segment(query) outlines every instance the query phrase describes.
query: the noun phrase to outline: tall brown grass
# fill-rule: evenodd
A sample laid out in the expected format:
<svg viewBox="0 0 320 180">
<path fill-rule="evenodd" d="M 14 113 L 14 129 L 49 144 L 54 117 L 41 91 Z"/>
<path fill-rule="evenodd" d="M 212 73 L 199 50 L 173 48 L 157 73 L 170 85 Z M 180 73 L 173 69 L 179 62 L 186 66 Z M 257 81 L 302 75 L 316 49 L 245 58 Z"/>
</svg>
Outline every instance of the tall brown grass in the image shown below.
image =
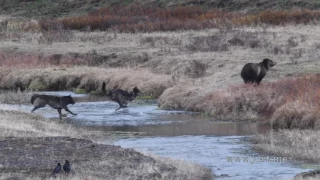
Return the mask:
<svg viewBox="0 0 320 180">
<path fill-rule="evenodd" d="M 56 23 L 61 24 L 66 28 L 71 29 L 84 29 L 88 27 L 92 30 L 100 29 L 98 30 L 114 29 L 120 32 L 141 32 L 164 31 L 172 31 L 184 29 L 202 29 L 216 27 L 216 23 L 219 21 L 225 21 L 231 18 L 234 14 L 217 10 L 208 11 L 198 7 L 184 7 L 168 8 L 150 7 L 139 4 L 133 4 L 126 7 L 108 7 L 97 10 L 86 15 L 59 19 L 51 23 L 52 24 Z M 43 28 L 49 27 L 46 23 L 41 23 Z"/>
<path fill-rule="evenodd" d="M 34 90 L 72 90 L 76 88 L 83 89 L 87 92 L 101 92 L 101 87 L 103 80 L 107 85 L 107 89 L 111 90 L 118 88 L 129 90 L 136 86 L 146 95 L 151 95 L 154 97 L 159 97 L 165 89 L 174 85 L 172 78 L 168 75 L 162 75 L 154 74 L 147 70 L 124 68 L 111 68 L 107 69 L 94 67 L 79 67 L 65 68 L 49 67 L 47 68 L 21 69 L 2 68 L 0 75 L 1 80 L 0 84 L 0 88 L 5 89 L 11 89 L 15 90 L 19 88 L 21 89 Z"/>
<path fill-rule="evenodd" d="M 117 7 L 117 6 L 101 8 L 91 12 L 86 15 L 78 16 L 56 19 L 44 20 L 40 22 L 40 27 L 45 30 L 56 29 L 61 27 L 66 29 L 89 30 L 115 30 L 119 32 L 142 32 L 165 31 L 188 30 L 195 30 L 211 28 L 230 28 L 230 26 L 245 25 L 257 25 L 261 24 L 280 25 L 284 25 L 289 23 L 298 24 L 305 24 L 319 20 L 320 15 L 320 11 L 310 10 L 270 11 L 269 9 L 258 14 L 248 14 L 222 11 L 217 9 L 212 9 L 197 7 L 175 7 L 169 8 L 151 7 L 136 3 L 135 3 L 125 7 Z"/>
<path fill-rule="evenodd" d="M 270 154 L 275 154 L 278 156 L 287 157 L 293 159 L 301 160 L 305 160 L 311 162 L 317 162 L 320 160 L 319 151 L 320 143 L 319 139 L 320 131 L 318 130 L 280 130 L 276 132 L 263 134 L 252 137 L 253 147 L 255 150 Z"/>
<path fill-rule="evenodd" d="M 276 82 L 268 83 L 262 83 L 259 87 L 254 87 L 251 85 L 246 85 L 230 86 L 228 89 L 210 92 L 204 94 L 204 89 L 198 88 L 183 90 L 184 87 L 174 87 L 167 90 L 163 93 L 159 100 L 161 107 L 167 109 L 182 109 L 194 111 L 199 111 L 222 119 L 245 120 L 249 119 L 258 120 L 266 120 L 273 124 L 273 128 L 311 128 L 320 129 L 320 114 L 317 112 L 320 107 L 320 77 L 318 73 L 314 75 L 307 75 L 297 78 L 287 78 Z"/>
</svg>

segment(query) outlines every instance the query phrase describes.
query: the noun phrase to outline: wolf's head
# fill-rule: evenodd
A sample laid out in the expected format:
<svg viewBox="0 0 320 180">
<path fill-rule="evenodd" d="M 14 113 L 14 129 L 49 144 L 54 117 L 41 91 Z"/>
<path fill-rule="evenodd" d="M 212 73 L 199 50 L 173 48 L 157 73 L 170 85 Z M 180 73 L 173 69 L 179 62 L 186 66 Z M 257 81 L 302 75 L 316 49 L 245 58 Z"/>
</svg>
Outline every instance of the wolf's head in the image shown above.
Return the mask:
<svg viewBox="0 0 320 180">
<path fill-rule="evenodd" d="M 71 96 L 71 95 L 68 96 L 64 96 L 63 98 L 65 103 L 68 104 L 73 104 L 74 106 L 75 102 Z"/>
<path fill-rule="evenodd" d="M 136 96 L 142 94 L 142 93 L 136 86 L 135 88 L 134 86 L 133 91 L 134 96 Z"/>
</svg>

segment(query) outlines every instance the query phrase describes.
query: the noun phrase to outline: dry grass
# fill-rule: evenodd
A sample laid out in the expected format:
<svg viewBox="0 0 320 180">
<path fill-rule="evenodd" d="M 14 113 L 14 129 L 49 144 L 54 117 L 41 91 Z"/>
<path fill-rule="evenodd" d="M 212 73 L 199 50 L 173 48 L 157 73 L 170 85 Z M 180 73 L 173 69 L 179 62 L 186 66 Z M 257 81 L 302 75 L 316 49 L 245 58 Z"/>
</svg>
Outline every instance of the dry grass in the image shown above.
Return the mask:
<svg viewBox="0 0 320 180">
<path fill-rule="evenodd" d="M 0 49 L 11 52 L 12 54 L 2 52 L 0 58 L 2 66 L 9 67 L 21 66 L 22 68 L 45 67 L 56 65 L 69 67 L 78 65 L 112 67 L 138 67 L 145 68 L 157 73 L 173 74 L 177 72 L 184 74 L 185 68 L 189 66 L 193 60 L 206 65 L 207 76 L 211 76 L 217 82 L 223 81 L 227 78 L 233 77 L 241 71 L 241 66 L 248 62 L 256 62 L 261 60 L 266 57 L 273 59 L 279 63 L 277 69 L 290 65 L 302 65 L 307 62 L 316 63 L 318 54 L 317 47 L 319 26 L 308 25 L 300 27 L 296 26 L 274 27 L 265 26 L 252 28 L 247 27 L 232 29 L 222 32 L 216 29 L 212 29 L 197 31 L 187 31 L 164 33 L 141 33 L 135 34 L 100 32 L 91 32 L 89 33 L 72 31 L 74 35 L 71 40 L 66 40 L 63 42 L 54 42 L 51 44 L 38 43 L 43 35 L 42 33 L 28 34 L 21 33 L 22 37 L 17 41 L 12 36 L 7 39 L 1 39 L 5 42 L 0 45 Z M 298 68 L 293 66 L 277 73 L 282 76 L 303 71 L 310 67 Z M 39 56 L 39 52 L 44 55 Z"/>
<path fill-rule="evenodd" d="M 201 179 L 201 178 L 210 180 L 212 179 L 210 170 L 207 169 L 200 165 L 189 162 L 187 162 L 183 160 L 174 159 L 158 156 L 154 154 L 147 152 L 142 152 L 142 153 L 155 159 L 160 163 L 169 164 L 167 165 L 172 165 L 178 169 L 177 173 L 177 177 L 178 179 L 182 179 L 183 176 L 186 176 L 188 180 L 189 179 Z M 164 178 L 162 179 L 173 178 L 168 175 L 161 178 Z"/>
<path fill-rule="evenodd" d="M 62 18 L 54 20 L 46 20 L 39 22 L 41 29 L 48 31 L 62 28 L 67 29 L 90 31 L 95 30 L 109 30 L 121 32 L 128 32 L 132 33 L 141 32 L 167 31 L 188 30 L 198 30 L 210 28 L 216 28 L 225 29 L 245 25 L 259 25 L 263 24 L 276 25 L 299 24 L 304 24 L 313 23 L 319 20 L 320 15 L 320 11 L 310 10 L 273 11 L 268 10 L 260 12 L 259 14 L 248 15 L 244 13 L 228 12 L 215 9 L 208 9 L 197 7 L 187 7 L 165 8 L 145 6 L 138 4 L 132 4 L 127 7 L 111 7 L 101 8 L 86 15 L 72 17 Z"/>
<path fill-rule="evenodd" d="M 152 157 L 156 162 L 141 162 L 133 167 L 131 163 L 127 162 L 124 160 L 119 161 L 118 159 L 109 158 L 106 153 L 106 157 L 102 156 L 100 160 L 81 162 L 72 164 L 73 170 L 74 168 L 72 175 L 68 176 L 61 174 L 55 177 L 48 177 L 48 174 L 45 179 L 51 180 L 55 179 L 62 180 L 102 180 L 110 178 L 116 180 L 128 180 L 135 179 L 148 180 L 152 179 L 157 180 L 195 180 L 193 179 L 211 180 L 212 176 L 210 170 L 198 165 L 178 160 L 174 160 L 167 158 L 157 157 L 153 155 Z M 29 175 L 18 173 L 1 173 L 0 179 L 4 179 L 12 177 L 34 180 L 43 179 L 43 176 L 35 175 Z M 160 169 L 165 168 L 165 166 L 175 169 L 175 173 L 168 171 Z M 104 169 L 110 169 L 110 167 L 118 168 L 121 167 L 121 170 L 115 169 L 114 172 Z"/>
<path fill-rule="evenodd" d="M 31 95 L 32 95 L 31 92 L 22 92 L 18 90 L 17 92 L 13 91 L 8 91 L 0 93 L 0 103 L 11 104 L 19 104 L 30 103 Z"/>
<path fill-rule="evenodd" d="M 307 163 L 318 163 L 320 159 L 319 152 L 320 141 L 319 140 L 320 130 L 295 130 L 283 130 L 275 131 L 271 129 L 269 133 L 256 135 L 251 138 L 252 145 L 253 149 L 261 153 L 275 155 L 278 157 L 285 157 L 290 160 L 301 160 Z M 294 178 L 294 180 L 314 180 L 319 179 L 319 171 L 317 167 L 315 170 L 307 172 L 297 174 Z M 310 165 L 313 170 L 314 168 Z"/>
<path fill-rule="evenodd" d="M 200 88 L 190 88 L 186 90 L 181 87 L 174 87 L 165 91 L 160 98 L 159 102 L 162 107 L 168 109 L 184 109 L 194 111 L 199 111 L 216 117 L 220 119 L 225 119 L 242 120 L 251 119 L 268 120 L 272 124 L 273 128 L 312 128 L 319 129 L 320 115 L 318 112 L 320 97 L 320 87 L 319 85 L 320 79 L 319 75 L 307 75 L 299 78 L 288 78 L 272 83 L 266 83 L 256 87 L 249 85 L 234 86 L 222 91 L 210 92 L 203 94 L 204 90 Z"/>
<path fill-rule="evenodd" d="M 93 139 L 93 137 L 102 136 L 97 132 L 90 132 L 80 128 L 76 128 L 71 125 L 65 124 L 58 121 L 54 121 L 46 119 L 39 115 L 33 114 L 14 111 L 10 111 L 10 107 L 0 104 L 1 113 L 0 122 L 0 127 L 1 131 L 0 136 L 1 138 L 10 137 L 20 137 L 18 138 L 27 137 L 35 137 L 58 136 L 67 136 L 75 138 L 84 138 Z"/>
<path fill-rule="evenodd" d="M 272 154 L 276 154 L 277 156 L 288 157 L 299 160 L 306 160 L 312 162 L 319 162 L 320 158 L 319 151 L 320 142 L 319 139 L 320 131 L 316 130 L 280 130 L 276 132 L 272 132 L 262 135 L 258 135 L 253 137 L 254 149 L 265 153 Z"/>
<path fill-rule="evenodd" d="M 111 89 L 120 88 L 128 90 L 136 86 L 146 95 L 151 95 L 158 97 L 167 88 L 173 85 L 173 83 L 170 76 L 166 75 L 159 75 L 150 73 L 149 71 L 136 69 L 137 70 L 121 68 L 107 69 L 88 67 L 74 67 L 72 68 L 55 68 L 33 69 L 10 70 L 2 74 L 0 86 L 5 89 L 16 89 L 20 88 L 32 90 L 64 90 L 68 89 L 71 90 L 75 88 L 87 90 L 85 91 L 88 92 L 96 91 L 101 92 L 101 87 L 103 80 L 107 85 L 107 89 Z"/>
<path fill-rule="evenodd" d="M 280 11 L 273 11 L 267 10 L 255 15 L 249 15 L 235 18 L 234 24 L 235 23 L 243 24 L 247 25 L 250 24 L 254 24 L 256 25 L 265 23 L 266 24 L 277 25 L 298 24 L 304 24 L 313 23 L 319 20 L 320 15 L 320 11 L 308 10 L 300 10 Z"/>
<path fill-rule="evenodd" d="M 224 24 L 234 16 L 233 13 L 224 12 L 217 9 L 211 10 L 205 10 L 204 8 L 196 7 L 161 8 L 157 7 L 144 6 L 140 4 L 133 4 L 126 7 L 114 7 L 101 8 L 86 15 L 58 19 L 49 23 L 46 20 L 45 23 L 40 22 L 41 28 L 44 29 L 49 29 L 57 26 L 61 26 L 67 29 L 88 30 L 114 30 L 122 32 L 142 32 L 165 31 L 169 31 L 197 29 L 202 29 L 216 27 L 219 25 Z"/>
</svg>

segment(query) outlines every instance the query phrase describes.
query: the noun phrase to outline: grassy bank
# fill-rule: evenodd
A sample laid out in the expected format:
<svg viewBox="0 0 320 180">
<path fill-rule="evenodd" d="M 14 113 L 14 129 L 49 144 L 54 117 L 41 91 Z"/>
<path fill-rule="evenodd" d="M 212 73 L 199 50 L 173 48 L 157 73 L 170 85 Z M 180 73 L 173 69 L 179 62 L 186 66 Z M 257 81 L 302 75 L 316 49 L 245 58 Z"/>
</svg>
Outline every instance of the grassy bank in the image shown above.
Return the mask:
<svg viewBox="0 0 320 180">
<path fill-rule="evenodd" d="M 320 142 L 318 137 L 320 132 L 319 130 L 299 130 L 283 130 L 272 132 L 262 135 L 255 136 L 252 140 L 254 149 L 261 152 L 271 154 L 275 154 L 278 156 L 289 157 L 293 160 L 303 160 L 309 162 L 319 162 L 320 158 L 319 154 L 319 150 Z"/>
<path fill-rule="evenodd" d="M 74 138 L 80 138 L 93 139 L 89 136 L 95 137 L 93 136 L 99 136 L 103 135 L 98 133 L 95 135 L 95 132 L 91 134 L 90 132 L 86 132 L 85 129 L 76 128 L 71 125 L 65 124 L 59 124 L 59 122 L 46 119 L 38 115 L 26 113 L 22 113 L 14 111 L 7 111 L 1 110 L 1 122 L 0 126 L 2 130 L 0 136 L 3 140 L 6 137 L 15 137 L 19 138 L 26 137 L 45 137 L 49 136 L 53 137 L 58 136 L 66 136 Z M 0 105 L 0 109 L 7 109 L 6 105 Z"/>
<path fill-rule="evenodd" d="M 307 75 L 295 78 L 286 78 L 275 82 L 265 83 L 257 87 L 250 85 L 246 85 L 232 86 L 227 89 L 203 94 L 201 88 L 188 89 L 190 91 L 183 91 L 183 89 L 178 87 L 171 88 L 163 93 L 159 101 L 164 108 L 182 108 L 193 111 L 200 111 L 220 119 L 243 120 L 263 120 L 268 121 L 275 128 L 312 128 L 319 129 L 319 121 L 320 117 L 318 112 L 319 106 L 320 78 L 318 74 L 313 75 Z"/>
<path fill-rule="evenodd" d="M 319 179 L 320 175 L 318 162 L 320 158 L 318 154 L 319 154 L 319 149 L 320 143 L 318 138 L 320 131 L 318 130 L 303 130 L 293 129 L 289 130 L 270 131 L 269 133 L 257 135 L 251 138 L 252 145 L 253 149 L 261 153 L 268 154 L 279 157 L 285 157 L 291 162 L 298 160 L 302 167 L 309 169 L 315 169 L 313 170 L 300 173 L 295 176 L 294 180 L 314 180 Z"/>
<path fill-rule="evenodd" d="M 53 68 L 33 69 L 23 69 L 17 70 L 11 69 L 7 69 L 2 73 L 0 78 L 1 80 L 0 87 L 4 89 L 10 89 L 14 90 L 19 89 L 38 91 L 45 90 L 77 90 L 82 89 L 87 93 L 101 93 L 102 82 L 106 82 L 107 86 L 107 89 L 111 89 L 120 88 L 128 90 L 132 90 L 132 88 L 136 86 L 146 95 L 157 97 L 167 88 L 174 84 L 170 76 L 153 74 L 146 70 L 118 68 L 114 69 L 106 69 L 91 67 L 81 67 L 65 68 L 51 67 Z"/>
</svg>

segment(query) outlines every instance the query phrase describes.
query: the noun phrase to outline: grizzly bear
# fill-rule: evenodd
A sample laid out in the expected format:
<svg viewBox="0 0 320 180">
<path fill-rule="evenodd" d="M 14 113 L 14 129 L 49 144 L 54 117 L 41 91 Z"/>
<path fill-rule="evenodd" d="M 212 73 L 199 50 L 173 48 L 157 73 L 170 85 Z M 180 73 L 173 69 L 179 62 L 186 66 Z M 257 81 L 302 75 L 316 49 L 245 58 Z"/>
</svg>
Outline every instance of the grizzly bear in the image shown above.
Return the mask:
<svg viewBox="0 0 320 180">
<path fill-rule="evenodd" d="M 241 72 L 241 76 L 246 84 L 249 83 L 259 85 L 261 81 L 265 76 L 268 70 L 272 67 L 277 64 L 277 63 L 269 59 L 265 58 L 262 62 L 258 63 L 248 63 L 242 68 Z"/>
</svg>

